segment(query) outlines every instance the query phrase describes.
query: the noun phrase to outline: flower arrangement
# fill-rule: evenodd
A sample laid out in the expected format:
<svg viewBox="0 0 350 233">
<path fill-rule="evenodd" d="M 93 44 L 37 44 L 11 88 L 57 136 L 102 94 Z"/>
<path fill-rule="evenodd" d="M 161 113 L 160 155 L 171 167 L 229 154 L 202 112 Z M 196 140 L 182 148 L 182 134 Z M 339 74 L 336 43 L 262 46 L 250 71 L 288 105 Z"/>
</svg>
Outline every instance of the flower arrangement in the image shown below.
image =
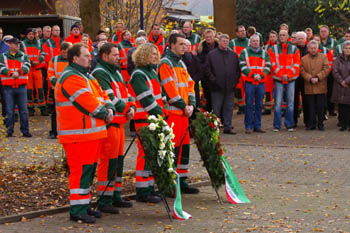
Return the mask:
<svg viewBox="0 0 350 233">
<path fill-rule="evenodd" d="M 146 166 L 150 168 L 155 179 L 155 181 L 160 192 L 164 195 L 169 195 L 171 196 L 175 193 L 176 175 L 174 167 L 174 159 L 175 155 L 174 151 L 175 149 L 174 144 L 172 141 L 175 136 L 172 129 L 173 125 L 170 127 L 164 119 L 160 116 L 157 117 L 153 116 L 149 116 L 147 120 L 149 125 L 141 128 L 139 134 L 144 152 L 145 152 L 145 160 Z"/>
<path fill-rule="evenodd" d="M 192 121 L 192 125 L 191 126 L 194 139 L 201 156 L 202 162 L 203 160 L 203 165 L 207 170 L 213 186 L 214 188 L 219 189 L 225 182 L 225 173 L 224 168 L 222 163 L 222 159 L 223 151 L 220 142 L 219 132 L 221 123 L 215 114 L 206 112 L 205 110 L 201 109 L 202 110 L 196 113 L 196 119 Z"/>
</svg>

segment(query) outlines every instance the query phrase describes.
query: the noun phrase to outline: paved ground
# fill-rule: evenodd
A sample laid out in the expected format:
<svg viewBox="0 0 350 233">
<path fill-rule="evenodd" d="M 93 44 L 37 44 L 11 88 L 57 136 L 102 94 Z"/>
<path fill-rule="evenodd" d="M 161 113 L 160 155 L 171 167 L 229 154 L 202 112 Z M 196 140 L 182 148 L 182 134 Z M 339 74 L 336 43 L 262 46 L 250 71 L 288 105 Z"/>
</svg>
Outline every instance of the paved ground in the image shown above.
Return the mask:
<svg viewBox="0 0 350 233">
<path fill-rule="evenodd" d="M 313 131 L 309 132 L 298 126 L 295 132 L 289 133 L 285 129 L 278 133 L 272 132 L 272 116 L 263 117 L 263 128 L 267 130 L 267 134 L 258 134 L 246 135 L 242 126 L 243 116 L 235 116 L 234 123 L 237 135 L 222 135 L 222 141 L 226 150 L 225 154 L 229 162 L 252 204 L 232 205 L 226 202 L 222 205 L 217 202 L 215 194 L 211 187 L 202 187 L 200 195 L 183 195 L 183 209 L 192 214 L 193 220 L 169 222 L 162 204 L 148 205 L 134 202 L 135 206 L 131 209 L 122 210 L 120 215 L 114 216 L 105 216 L 94 225 L 77 224 L 69 221 L 67 213 L 35 219 L 25 222 L 0 225 L 0 232 L 22 232 L 26 230 L 30 232 L 189 232 L 193 233 L 198 232 L 350 232 L 350 167 L 349 142 L 350 131 L 338 132 L 336 125 L 336 118 L 332 118 L 326 122 L 326 132 Z M 34 139 L 26 139 L 19 137 L 0 142 L 0 152 L 4 161 L 14 165 L 13 159 L 20 163 L 32 163 L 40 161 L 51 164 L 53 156 L 60 156 L 62 152 L 60 147 L 55 141 L 44 139 L 46 132 L 38 126 L 37 131 L 33 131 Z M 207 175 L 201 164 L 199 155 L 194 145 L 191 145 L 191 176 L 199 180 L 207 180 Z M 126 169 L 135 169 L 136 144 L 132 149 L 126 160 Z M 46 118 L 36 117 L 32 123 L 44 127 L 48 124 Z M 220 195 L 225 199 L 224 189 L 220 189 Z"/>
</svg>

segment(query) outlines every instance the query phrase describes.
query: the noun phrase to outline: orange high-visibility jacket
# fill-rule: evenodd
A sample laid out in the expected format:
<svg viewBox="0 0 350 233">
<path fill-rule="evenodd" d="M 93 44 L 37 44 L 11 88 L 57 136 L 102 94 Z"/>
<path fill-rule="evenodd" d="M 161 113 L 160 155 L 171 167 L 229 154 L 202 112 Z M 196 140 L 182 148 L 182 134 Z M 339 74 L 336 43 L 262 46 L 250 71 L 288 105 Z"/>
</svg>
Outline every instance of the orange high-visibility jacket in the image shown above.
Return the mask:
<svg viewBox="0 0 350 233">
<path fill-rule="evenodd" d="M 30 62 L 35 61 L 39 62 L 39 65 L 35 66 L 31 66 L 31 69 L 36 70 L 41 68 L 46 67 L 46 65 L 44 61 L 46 54 L 41 48 L 36 40 L 31 41 L 27 39 L 25 39 L 25 40 L 21 42 L 20 49 L 22 52 L 26 54 L 29 58 Z"/>
<path fill-rule="evenodd" d="M 59 143 L 68 143 L 95 140 L 108 137 L 107 136 L 106 124 L 104 120 L 108 114 L 107 108 L 115 110 L 114 107 L 106 93 L 100 87 L 96 79 L 87 74 L 87 69 L 80 66 L 74 63 L 67 66 L 57 82 L 55 88 L 55 94 L 57 118 L 57 128 Z"/>
<path fill-rule="evenodd" d="M 68 60 L 64 59 L 61 54 L 57 56 L 53 57 L 50 62 L 48 68 L 48 72 L 47 79 L 49 82 L 49 88 L 52 84 L 52 87 L 54 87 L 61 74 L 65 68 L 66 67 L 69 65 Z"/>
<path fill-rule="evenodd" d="M 81 39 L 82 35 L 80 34 L 76 37 L 74 36 L 72 32 L 71 31 L 70 36 L 66 37 L 65 40 L 67 42 L 71 42 L 73 44 L 82 42 L 81 41 Z"/>
<path fill-rule="evenodd" d="M 159 35 L 157 40 L 156 42 L 153 38 L 153 36 L 152 31 L 149 36 L 148 42 L 149 41 L 151 43 L 155 44 L 157 47 L 161 55 L 163 54 L 166 47 L 167 43 L 164 37 L 160 34 Z"/>
<path fill-rule="evenodd" d="M 240 56 L 240 65 L 243 79 L 254 84 L 264 83 L 266 80 L 270 72 L 271 62 L 270 64 L 270 59 L 268 54 L 265 50 L 261 49 L 260 50 L 256 52 L 252 50 L 253 49 L 249 46 L 243 50 Z M 261 80 L 259 81 L 255 80 L 253 76 L 257 74 L 258 74 L 262 76 Z"/>
<path fill-rule="evenodd" d="M 166 56 L 161 59 L 159 66 L 158 74 L 160 78 L 162 87 L 163 87 L 167 97 L 169 108 L 169 114 L 182 115 L 184 108 L 188 105 L 196 106 L 195 99 L 194 86 L 194 82 L 187 71 L 186 65 L 182 62 L 181 57 L 177 56 L 170 50 L 168 50 Z"/>
<path fill-rule="evenodd" d="M 271 47 L 268 51 L 270 59 L 272 66 L 272 75 L 273 79 L 280 81 L 285 84 L 298 78 L 300 70 L 300 53 L 299 49 L 295 46 L 288 43 L 281 44 L 277 44 Z M 283 74 L 288 76 L 288 81 L 283 81 L 282 78 Z"/>
<path fill-rule="evenodd" d="M 63 41 L 60 37 L 56 37 L 50 36 L 52 37 L 45 41 L 45 42 L 42 46 L 42 48 L 46 55 L 45 60 L 46 63 L 48 64 L 52 58 L 59 55 L 61 51 L 60 50 L 60 46 Z"/>
<path fill-rule="evenodd" d="M 129 41 L 121 41 L 118 45 L 119 54 L 120 58 L 120 65 L 119 63 L 120 69 L 127 69 L 127 58 L 128 50 L 132 48 L 133 46 L 133 44 Z"/>
<path fill-rule="evenodd" d="M 22 52 L 18 51 L 17 53 L 13 55 L 8 51 L 0 55 L 0 74 L 1 84 L 4 86 L 11 86 L 16 89 L 19 85 L 27 84 L 28 80 L 28 78 L 27 74 L 30 70 L 31 64 L 30 64 L 28 56 L 27 56 Z M 16 79 L 12 77 L 12 73 L 16 71 L 19 72 L 20 77 L 16 78 Z"/>
</svg>

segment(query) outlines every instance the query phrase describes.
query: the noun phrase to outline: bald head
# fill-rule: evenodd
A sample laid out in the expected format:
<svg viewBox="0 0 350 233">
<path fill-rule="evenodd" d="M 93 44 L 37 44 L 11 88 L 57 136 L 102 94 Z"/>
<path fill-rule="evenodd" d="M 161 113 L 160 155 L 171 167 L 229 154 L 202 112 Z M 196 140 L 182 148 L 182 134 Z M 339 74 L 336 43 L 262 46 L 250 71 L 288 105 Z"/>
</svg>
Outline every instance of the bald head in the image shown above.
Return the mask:
<svg viewBox="0 0 350 233">
<path fill-rule="evenodd" d="M 187 21 L 186 21 L 183 26 L 183 33 L 187 36 L 189 36 L 192 30 L 192 26 L 191 22 Z"/>
</svg>

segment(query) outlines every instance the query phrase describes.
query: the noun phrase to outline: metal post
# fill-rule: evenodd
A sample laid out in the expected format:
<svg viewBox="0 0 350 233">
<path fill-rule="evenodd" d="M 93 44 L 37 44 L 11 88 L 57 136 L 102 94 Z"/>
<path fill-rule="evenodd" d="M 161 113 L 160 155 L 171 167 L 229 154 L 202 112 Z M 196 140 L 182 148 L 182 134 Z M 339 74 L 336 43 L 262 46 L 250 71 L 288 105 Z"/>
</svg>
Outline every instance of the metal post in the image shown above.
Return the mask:
<svg viewBox="0 0 350 233">
<path fill-rule="evenodd" d="M 140 0 L 140 29 L 144 30 L 142 29 L 144 29 L 144 24 L 143 9 L 143 0 Z"/>
</svg>

